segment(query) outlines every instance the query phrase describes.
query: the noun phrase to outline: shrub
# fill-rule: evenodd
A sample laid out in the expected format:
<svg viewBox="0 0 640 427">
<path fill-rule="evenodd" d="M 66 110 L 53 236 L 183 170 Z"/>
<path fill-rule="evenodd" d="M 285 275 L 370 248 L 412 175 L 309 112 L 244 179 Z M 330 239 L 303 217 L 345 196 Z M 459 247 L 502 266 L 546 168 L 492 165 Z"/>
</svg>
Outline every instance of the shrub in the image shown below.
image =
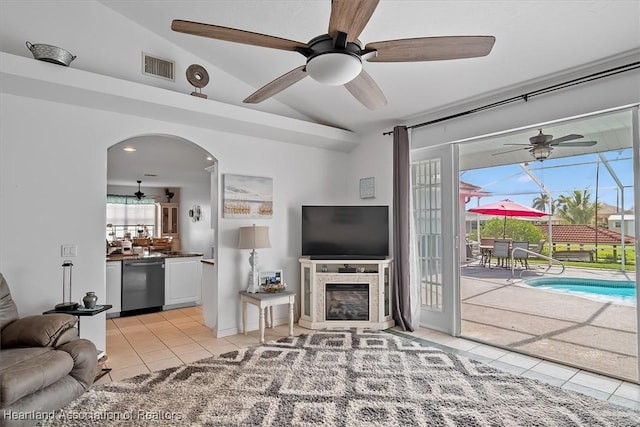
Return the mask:
<svg viewBox="0 0 640 427">
<path fill-rule="evenodd" d="M 495 218 L 486 221 L 482 227 L 481 232 L 481 237 L 486 238 L 491 238 L 492 237 L 498 239 L 503 238 L 503 231 L 504 233 L 504 238 L 511 239 L 515 241 L 528 241 L 531 243 L 536 243 L 544 238 L 544 235 L 540 228 L 529 221 L 510 218 L 506 218 L 506 228 L 505 226 L 505 218 Z"/>
</svg>

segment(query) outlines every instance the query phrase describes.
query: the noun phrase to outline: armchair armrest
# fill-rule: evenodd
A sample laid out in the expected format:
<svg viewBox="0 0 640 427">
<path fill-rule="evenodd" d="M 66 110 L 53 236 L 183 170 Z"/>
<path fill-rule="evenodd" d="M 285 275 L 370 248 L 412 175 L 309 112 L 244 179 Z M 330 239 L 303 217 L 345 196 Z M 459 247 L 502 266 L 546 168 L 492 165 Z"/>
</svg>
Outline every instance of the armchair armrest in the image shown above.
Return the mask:
<svg viewBox="0 0 640 427">
<path fill-rule="evenodd" d="M 30 316 L 15 320 L 5 327 L 2 331 L 0 344 L 3 348 L 20 347 L 44 347 L 51 346 L 55 343 L 57 339 L 68 330 L 74 327 L 77 322 L 77 317 L 67 314 L 57 313 L 51 314 Z"/>
<path fill-rule="evenodd" d="M 74 359 L 74 366 L 72 370 L 69 374 L 77 380 L 86 390 L 92 385 L 96 375 L 98 363 L 98 352 L 94 344 L 90 341 L 86 339 L 77 339 L 59 346 L 56 350 L 61 350 L 67 352 Z"/>
</svg>

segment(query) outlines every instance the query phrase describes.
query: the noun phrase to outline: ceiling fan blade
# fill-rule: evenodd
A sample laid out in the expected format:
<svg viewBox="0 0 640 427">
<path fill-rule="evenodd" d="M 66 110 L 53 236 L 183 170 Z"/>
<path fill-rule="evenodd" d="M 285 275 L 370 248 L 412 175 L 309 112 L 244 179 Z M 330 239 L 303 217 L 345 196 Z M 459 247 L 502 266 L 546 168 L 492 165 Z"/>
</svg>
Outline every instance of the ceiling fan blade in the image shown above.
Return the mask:
<svg viewBox="0 0 640 427">
<path fill-rule="evenodd" d="M 551 144 L 551 145 L 559 147 L 583 147 L 592 146 L 597 144 L 597 141 L 569 141 L 571 142 L 566 142 L 558 144 Z"/>
<path fill-rule="evenodd" d="M 506 143 L 502 145 L 506 146 L 530 146 L 530 144 L 516 143 Z"/>
<path fill-rule="evenodd" d="M 500 152 L 491 154 L 494 155 L 492 156 L 499 155 L 509 153 L 517 151 L 520 151 L 524 149 L 522 148 L 516 148 L 518 149 L 514 149 Z M 525 150 L 529 148 L 524 148 Z M 508 145 L 510 144 L 506 144 L 504 145 Z"/>
<path fill-rule="evenodd" d="M 328 33 L 331 37 L 335 37 L 338 32 L 342 32 L 347 34 L 347 42 L 352 42 L 357 39 L 367 24 L 375 10 L 380 0 L 332 0 L 331 11 Z"/>
<path fill-rule="evenodd" d="M 369 59 L 370 62 L 409 62 L 447 60 L 485 56 L 490 53 L 496 38 L 492 36 L 446 36 L 444 37 L 430 37 L 381 41 L 367 44 L 364 50 L 377 50 L 377 55 Z"/>
<path fill-rule="evenodd" d="M 308 44 L 300 42 L 268 35 L 204 23 L 200 23 L 182 20 L 173 20 L 171 27 L 173 31 L 205 37 L 232 42 L 283 50 L 294 51 L 299 48 L 308 48 Z"/>
<path fill-rule="evenodd" d="M 251 104 L 259 103 L 273 96 L 297 82 L 299 81 L 308 75 L 305 69 L 305 65 L 303 65 L 294 69 L 279 77 L 262 87 L 242 101 L 245 103 L 253 103 Z"/>
<path fill-rule="evenodd" d="M 581 138 L 585 137 L 583 135 L 575 134 L 569 134 L 571 135 L 566 135 L 562 137 L 549 141 L 550 146 L 551 145 L 558 145 L 558 144 L 563 142 Z"/>
<path fill-rule="evenodd" d="M 371 110 L 374 110 L 387 104 L 387 100 L 380 88 L 369 74 L 363 69 L 360 74 L 354 79 L 344 85 L 349 92 L 360 102 L 366 107 Z"/>
</svg>

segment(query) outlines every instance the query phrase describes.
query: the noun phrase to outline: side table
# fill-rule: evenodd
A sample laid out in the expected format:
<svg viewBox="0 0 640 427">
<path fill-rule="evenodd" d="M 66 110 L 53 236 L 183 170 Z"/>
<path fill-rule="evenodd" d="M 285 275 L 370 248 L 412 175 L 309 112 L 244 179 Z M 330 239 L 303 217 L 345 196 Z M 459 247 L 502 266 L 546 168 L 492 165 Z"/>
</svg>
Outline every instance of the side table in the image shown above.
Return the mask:
<svg viewBox="0 0 640 427">
<path fill-rule="evenodd" d="M 265 309 L 269 308 L 270 326 L 273 329 L 273 312 L 272 308 L 274 305 L 289 304 L 289 336 L 293 336 L 293 324 L 294 312 L 295 292 L 291 291 L 285 291 L 274 293 L 249 293 L 245 291 L 239 292 L 242 306 L 242 330 L 243 334 L 247 335 L 246 327 L 247 323 L 246 319 L 247 303 L 258 306 L 259 313 L 260 342 L 264 344 L 265 316 Z"/>
<path fill-rule="evenodd" d="M 43 314 L 52 314 L 57 313 L 70 314 L 78 317 L 78 336 L 80 332 L 80 316 L 93 316 L 113 308 L 109 303 L 104 305 L 97 305 L 92 309 L 87 309 L 81 306 L 79 308 L 71 310 L 59 310 L 53 309 L 43 312 Z M 103 367 L 105 362 L 107 361 L 107 357 L 104 351 L 98 350 L 97 359 L 98 357 L 98 371 L 94 380 L 95 381 L 101 378 L 112 370 L 112 368 L 107 368 Z"/>
</svg>

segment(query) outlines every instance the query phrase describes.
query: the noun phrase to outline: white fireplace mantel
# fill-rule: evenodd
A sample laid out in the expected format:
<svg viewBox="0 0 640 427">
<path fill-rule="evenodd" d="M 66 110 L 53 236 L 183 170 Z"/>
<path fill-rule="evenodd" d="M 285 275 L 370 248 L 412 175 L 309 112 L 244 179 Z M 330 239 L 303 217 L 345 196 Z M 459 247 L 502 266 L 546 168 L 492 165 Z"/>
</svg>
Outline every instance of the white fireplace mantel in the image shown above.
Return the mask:
<svg viewBox="0 0 640 427">
<path fill-rule="evenodd" d="M 390 271 L 392 264 L 392 259 L 376 260 L 317 260 L 304 257 L 299 259 L 301 266 L 301 316 L 298 323 L 302 326 L 311 329 L 319 329 L 335 327 L 368 327 L 376 329 L 386 329 L 394 326 L 391 311 L 391 294 Z M 369 320 L 331 320 L 326 318 L 326 287 L 328 283 L 335 284 L 369 284 Z"/>
</svg>

